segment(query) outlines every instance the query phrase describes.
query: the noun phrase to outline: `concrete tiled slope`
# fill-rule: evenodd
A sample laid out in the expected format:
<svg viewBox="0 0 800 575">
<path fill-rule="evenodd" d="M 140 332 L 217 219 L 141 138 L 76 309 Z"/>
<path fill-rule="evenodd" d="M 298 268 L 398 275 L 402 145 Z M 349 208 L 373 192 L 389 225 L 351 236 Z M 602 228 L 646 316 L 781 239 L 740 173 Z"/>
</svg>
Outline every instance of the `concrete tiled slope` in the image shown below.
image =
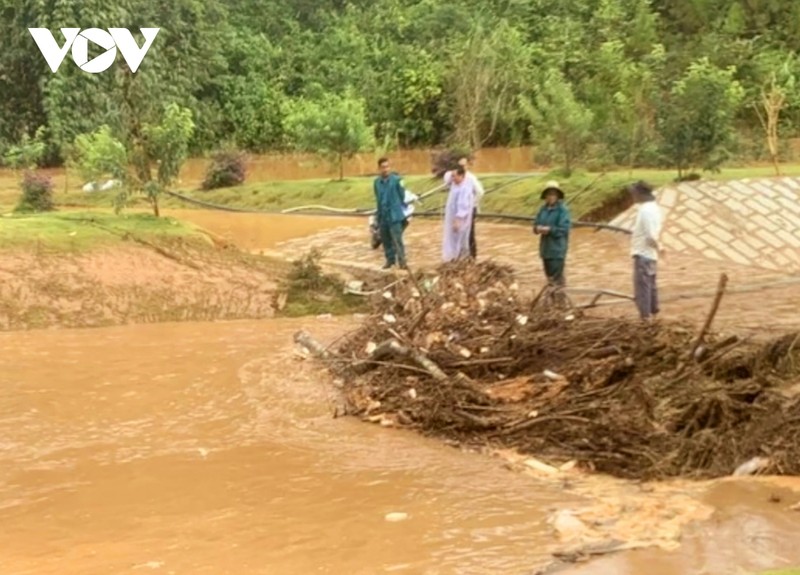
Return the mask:
<svg viewBox="0 0 800 575">
<path fill-rule="evenodd" d="M 764 268 L 785 273 L 800 273 L 800 179 L 787 177 L 723 182 L 714 181 L 685 183 L 663 188 L 657 192 L 657 198 L 665 217 L 663 242 L 667 250 L 684 254 L 693 252 L 711 260 Z M 619 215 L 612 224 L 631 229 L 637 212 L 635 207 Z"/>
</svg>

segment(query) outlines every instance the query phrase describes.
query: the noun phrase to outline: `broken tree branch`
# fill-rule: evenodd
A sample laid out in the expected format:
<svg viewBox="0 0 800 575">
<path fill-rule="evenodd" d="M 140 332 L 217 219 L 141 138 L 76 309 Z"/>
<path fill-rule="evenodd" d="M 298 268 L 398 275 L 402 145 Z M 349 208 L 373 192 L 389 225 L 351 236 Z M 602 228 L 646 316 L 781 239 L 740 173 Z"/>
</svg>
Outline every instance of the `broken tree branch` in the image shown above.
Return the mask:
<svg viewBox="0 0 800 575">
<path fill-rule="evenodd" d="M 312 337 L 309 333 L 304 330 L 302 330 L 295 333 L 293 338 L 295 342 L 303 347 L 312 354 L 315 358 L 326 360 L 331 358 L 332 354 L 321 344 Z"/>
<path fill-rule="evenodd" d="M 697 350 L 703 342 L 706 335 L 707 334 L 716 315 L 728 281 L 728 277 L 724 272 L 720 276 L 716 293 L 709 313 L 699 333 L 690 350 L 689 355 L 690 361 L 694 359 Z"/>
</svg>

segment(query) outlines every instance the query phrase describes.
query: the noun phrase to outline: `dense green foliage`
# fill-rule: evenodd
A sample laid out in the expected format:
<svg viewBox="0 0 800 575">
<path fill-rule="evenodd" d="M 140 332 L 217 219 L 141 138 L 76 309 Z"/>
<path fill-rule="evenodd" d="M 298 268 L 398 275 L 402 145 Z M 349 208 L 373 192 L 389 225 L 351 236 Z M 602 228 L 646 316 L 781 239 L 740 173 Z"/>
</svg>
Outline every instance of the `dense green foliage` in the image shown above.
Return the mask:
<svg viewBox="0 0 800 575">
<path fill-rule="evenodd" d="M 369 147 L 373 141 L 373 130 L 367 123 L 364 103 L 349 94 L 342 96 L 331 94 L 324 94 L 318 101 L 302 99 L 292 104 L 285 122 L 287 135 L 299 151 L 316 153 L 326 158 L 337 168 L 340 180 L 343 179 L 344 160 L 350 158 Z"/>
<path fill-rule="evenodd" d="M 800 48 L 800 2 L 789 0 L 355 0 L 178 0 L 168 3 L 145 0 L 0 0 L 0 32 L 3 38 L 0 71 L 0 153 L 46 127 L 47 161 L 60 162 L 79 134 L 92 133 L 105 124 L 130 151 L 148 124 L 159 124 L 164 106 L 173 103 L 191 111 L 194 123 L 189 152 L 200 153 L 228 144 L 250 151 L 309 148 L 338 158 L 374 139 L 382 148 L 458 144 L 474 149 L 483 146 L 534 143 L 546 159 L 570 169 L 577 165 L 666 165 L 680 169 L 712 168 L 731 154 L 769 157 L 767 124 L 779 126 L 782 139 L 793 134 L 800 117 L 797 102 L 783 97 L 794 85 Z M 130 27 L 141 44 L 138 26 L 162 28 L 136 75 L 129 72 L 121 56 L 109 71 L 93 76 L 78 69 L 68 55 L 57 74 L 51 73 L 26 28 L 48 27 L 61 44 L 60 26 Z M 333 101 L 344 102 L 348 116 L 358 122 L 346 145 L 310 137 L 298 128 Z M 778 122 L 766 122 L 765 102 L 779 103 Z"/>
<path fill-rule="evenodd" d="M 92 133 L 78 135 L 70 149 L 71 153 L 68 162 L 70 168 L 77 170 L 86 181 L 96 181 L 105 178 L 111 178 L 120 182 L 120 190 L 115 201 L 115 207 L 118 212 L 127 204 L 131 193 L 143 193 L 152 207 L 155 216 L 159 216 L 159 196 L 162 191 L 169 188 L 177 179 L 181 168 L 188 156 L 189 145 L 195 126 L 190 109 L 171 104 L 165 107 L 159 123 L 144 123 L 140 125 L 141 136 L 129 139 L 127 146 L 113 135 L 111 128 L 105 124 Z"/>
</svg>

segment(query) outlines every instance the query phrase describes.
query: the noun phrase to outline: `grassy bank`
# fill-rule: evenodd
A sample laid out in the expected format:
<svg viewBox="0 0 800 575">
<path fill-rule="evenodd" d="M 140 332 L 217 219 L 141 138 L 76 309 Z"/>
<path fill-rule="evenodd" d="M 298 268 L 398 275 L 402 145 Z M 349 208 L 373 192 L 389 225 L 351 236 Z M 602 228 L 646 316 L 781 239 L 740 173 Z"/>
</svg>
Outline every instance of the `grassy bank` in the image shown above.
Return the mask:
<svg viewBox="0 0 800 575">
<path fill-rule="evenodd" d="M 31 246 L 55 250 L 74 251 L 81 251 L 92 247 L 117 243 L 126 239 L 152 240 L 157 239 L 182 238 L 199 240 L 204 237 L 202 233 L 191 225 L 169 218 L 157 218 L 144 214 L 128 214 L 117 216 L 111 213 L 95 212 L 70 212 L 18 215 L 6 215 L 0 219 L 0 249 Z"/>
<path fill-rule="evenodd" d="M 560 178 L 555 174 L 539 174 L 520 181 L 513 175 L 491 174 L 479 174 L 488 193 L 484 201 L 484 212 L 520 215 L 531 215 L 540 204 L 539 195 L 544 182 L 550 179 L 558 179 L 564 188 L 574 214 L 580 217 L 595 211 L 618 195 L 622 186 L 634 180 L 643 179 L 659 186 L 673 182 L 675 175 L 674 171 L 652 170 L 622 170 L 604 173 L 578 172 L 569 178 Z M 183 194 L 196 199 L 226 207 L 275 212 L 301 206 L 327 206 L 340 209 L 369 208 L 374 204 L 371 178 L 350 178 L 340 182 L 327 179 L 251 182 L 242 186 L 205 192 L 190 185 L 178 190 Z M 63 176 L 57 183 L 56 201 L 59 206 L 77 208 L 109 208 L 115 193 L 85 193 L 75 186 L 65 190 Z M 725 180 L 773 176 L 771 167 L 739 167 L 724 169 L 720 174 L 705 174 L 706 179 Z M 406 176 L 407 186 L 416 193 L 421 194 L 437 186 L 439 181 L 426 176 Z M 8 210 L 15 204 L 18 193 L 12 182 L 0 182 L 0 208 Z M 438 209 L 444 201 L 444 194 L 436 194 L 426 201 L 423 209 Z M 192 206 L 174 198 L 163 197 L 162 208 L 184 208 Z M 787 165 L 783 167 L 785 175 L 800 176 L 800 165 Z M 137 200 L 134 205 L 136 210 L 148 209 L 143 200 Z M 601 210 L 598 216 L 605 216 L 605 211 Z"/>
</svg>

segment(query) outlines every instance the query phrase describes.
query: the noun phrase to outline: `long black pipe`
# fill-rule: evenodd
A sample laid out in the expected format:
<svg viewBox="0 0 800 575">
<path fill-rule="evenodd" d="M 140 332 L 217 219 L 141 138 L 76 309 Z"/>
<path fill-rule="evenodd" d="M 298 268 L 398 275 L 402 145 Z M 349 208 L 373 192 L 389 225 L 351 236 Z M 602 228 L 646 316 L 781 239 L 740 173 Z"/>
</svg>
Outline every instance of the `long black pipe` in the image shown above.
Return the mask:
<svg viewBox="0 0 800 575">
<path fill-rule="evenodd" d="M 269 215 L 309 215 L 331 217 L 347 217 L 368 216 L 375 212 L 372 208 L 357 208 L 349 212 L 327 212 L 323 210 L 309 211 L 302 214 L 297 213 L 287 214 L 276 211 L 259 210 L 250 208 L 242 208 L 220 205 L 193 198 L 168 190 L 167 194 L 188 203 L 211 209 L 236 213 L 251 213 Z M 607 230 L 631 235 L 631 230 L 607 224 L 577 221 L 572 223 L 574 228 L 590 228 Z M 480 218 L 496 220 L 504 220 L 531 223 L 534 218 L 529 216 L 493 213 L 480 213 Z M 415 212 L 413 217 L 442 217 L 442 211 L 427 211 L 425 212 Z"/>
</svg>

